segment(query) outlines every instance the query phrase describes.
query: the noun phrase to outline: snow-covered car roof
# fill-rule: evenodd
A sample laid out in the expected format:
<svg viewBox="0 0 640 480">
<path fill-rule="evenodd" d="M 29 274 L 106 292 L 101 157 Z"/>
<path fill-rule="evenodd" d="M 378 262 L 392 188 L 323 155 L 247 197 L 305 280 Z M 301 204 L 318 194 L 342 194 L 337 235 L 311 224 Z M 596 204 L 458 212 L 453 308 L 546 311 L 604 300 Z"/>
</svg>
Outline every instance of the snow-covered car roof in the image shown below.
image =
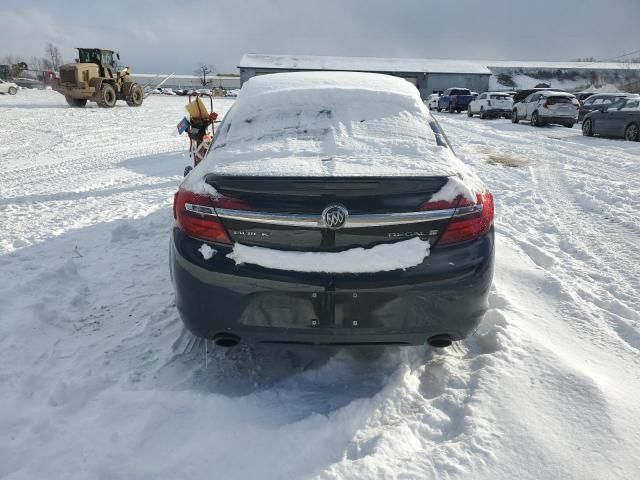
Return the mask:
<svg viewBox="0 0 640 480">
<path fill-rule="evenodd" d="M 218 129 L 215 140 L 206 157 L 185 180 L 186 189 L 198 191 L 206 175 L 314 176 L 449 176 L 469 173 L 465 166 L 442 141 L 438 142 L 437 126 L 413 85 L 401 78 L 381 74 L 346 72 L 295 72 L 257 76 L 245 83 L 235 103 Z"/>
<path fill-rule="evenodd" d="M 571 97 L 571 98 L 575 97 L 575 95 L 571 93 L 560 91 L 547 90 L 538 92 L 544 96 L 567 97 Z"/>
</svg>

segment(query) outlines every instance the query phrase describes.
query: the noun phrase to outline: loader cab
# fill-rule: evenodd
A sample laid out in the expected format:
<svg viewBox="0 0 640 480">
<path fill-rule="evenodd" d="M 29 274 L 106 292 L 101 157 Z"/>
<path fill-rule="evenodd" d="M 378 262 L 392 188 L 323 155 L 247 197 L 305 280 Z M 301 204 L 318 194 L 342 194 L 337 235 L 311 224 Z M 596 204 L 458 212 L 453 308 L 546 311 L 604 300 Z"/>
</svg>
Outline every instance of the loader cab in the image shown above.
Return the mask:
<svg viewBox="0 0 640 480">
<path fill-rule="evenodd" d="M 119 59 L 119 54 L 111 50 L 101 49 L 78 48 L 78 58 L 80 63 L 93 63 L 98 65 L 100 69 L 100 76 L 107 78 L 116 78 L 117 64 L 116 59 Z"/>
</svg>

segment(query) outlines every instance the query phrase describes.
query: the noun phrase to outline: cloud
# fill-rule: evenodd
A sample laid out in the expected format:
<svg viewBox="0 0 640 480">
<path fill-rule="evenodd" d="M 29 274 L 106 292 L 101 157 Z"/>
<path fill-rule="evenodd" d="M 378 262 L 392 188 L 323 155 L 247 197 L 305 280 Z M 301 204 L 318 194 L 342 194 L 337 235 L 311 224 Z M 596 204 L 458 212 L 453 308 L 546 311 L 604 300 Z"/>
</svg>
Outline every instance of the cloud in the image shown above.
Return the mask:
<svg viewBox="0 0 640 480">
<path fill-rule="evenodd" d="M 615 10 L 606 2 L 599 0 L 583 0 L 579 2 L 559 2 L 555 0 L 538 0 L 535 4 L 502 0 L 458 0 L 454 3 L 442 0 L 402 0 L 395 2 L 376 0 L 334 0 L 312 1 L 274 0 L 197 1 L 193 0 L 139 0 L 135 2 L 119 0 L 97 3 L 75 0 L 5 0 L 5 10 L 0 13 L 5 26 L 0 32 L 0 41 L 9 47 L 6 52 L 27 56 L 42 55 L 46 41 L 57 43 L 62 49 L 65 59 L 75 58 L 74 46 L 100 46 L 119 50 L 124 61 L 139 72 L 169 72 L 190 73 L 199 62 L 213 64 L 219 72 L 234 71 L 240 57 L 244 52 L 418 57 L 427 58 L 567 60 L 577 57 L 610 58 L 628 51 L 640 49 L 636 24 L 640 14 L 640 3 L 636 0 L 617 0 Z"/>
</svg>

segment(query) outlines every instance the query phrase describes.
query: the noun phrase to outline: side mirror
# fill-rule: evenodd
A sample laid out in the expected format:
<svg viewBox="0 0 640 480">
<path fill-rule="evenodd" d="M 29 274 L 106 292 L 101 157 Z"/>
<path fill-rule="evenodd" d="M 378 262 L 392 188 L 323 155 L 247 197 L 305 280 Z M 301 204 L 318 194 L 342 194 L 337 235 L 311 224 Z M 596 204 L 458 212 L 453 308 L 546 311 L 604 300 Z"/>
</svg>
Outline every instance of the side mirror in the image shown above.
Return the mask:
<svg viewBox="0 0 640 480">
<path fill-rule="evenodd" d="M 120 59 L 119 53 L 116 53 L 116 57 L 119 61 Z"/>
</svg>

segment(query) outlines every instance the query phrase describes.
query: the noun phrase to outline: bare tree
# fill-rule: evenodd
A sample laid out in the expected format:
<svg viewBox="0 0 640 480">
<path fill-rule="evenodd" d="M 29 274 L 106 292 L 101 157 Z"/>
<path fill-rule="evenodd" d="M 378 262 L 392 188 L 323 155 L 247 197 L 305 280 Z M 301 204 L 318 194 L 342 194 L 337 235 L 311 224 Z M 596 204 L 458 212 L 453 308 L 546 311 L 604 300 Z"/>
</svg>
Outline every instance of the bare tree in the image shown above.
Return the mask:
<svg viewBox="0 0 640 480">
<path fill-rule="evenodd" d="M 203 87 L 205 87 L 213 81 L 206 76 L 210 76 L 213 74 L 214 70 L 213 66 L 202 63 L 200 63 L 198 68 L 194 71 L 200 78 L 200 82 Z"/>
<path fill-rule="evenodd" d="M 63 63 L 62 56 L 58 47 L 49 42 L 46 46 L 45 53 L 46 58 L 50 61 L 51 67 L 54 70 L 58 70 L 60 66 Z"/>
<path fill-rule="evenodd" d="M 29 58 L 28 64 L 30 69 L 33 70 L 40 71 L 44 70 L 44 65 L 43 58 L 35 57 L 37 56 L 33 56 Z"/>
</svg>

